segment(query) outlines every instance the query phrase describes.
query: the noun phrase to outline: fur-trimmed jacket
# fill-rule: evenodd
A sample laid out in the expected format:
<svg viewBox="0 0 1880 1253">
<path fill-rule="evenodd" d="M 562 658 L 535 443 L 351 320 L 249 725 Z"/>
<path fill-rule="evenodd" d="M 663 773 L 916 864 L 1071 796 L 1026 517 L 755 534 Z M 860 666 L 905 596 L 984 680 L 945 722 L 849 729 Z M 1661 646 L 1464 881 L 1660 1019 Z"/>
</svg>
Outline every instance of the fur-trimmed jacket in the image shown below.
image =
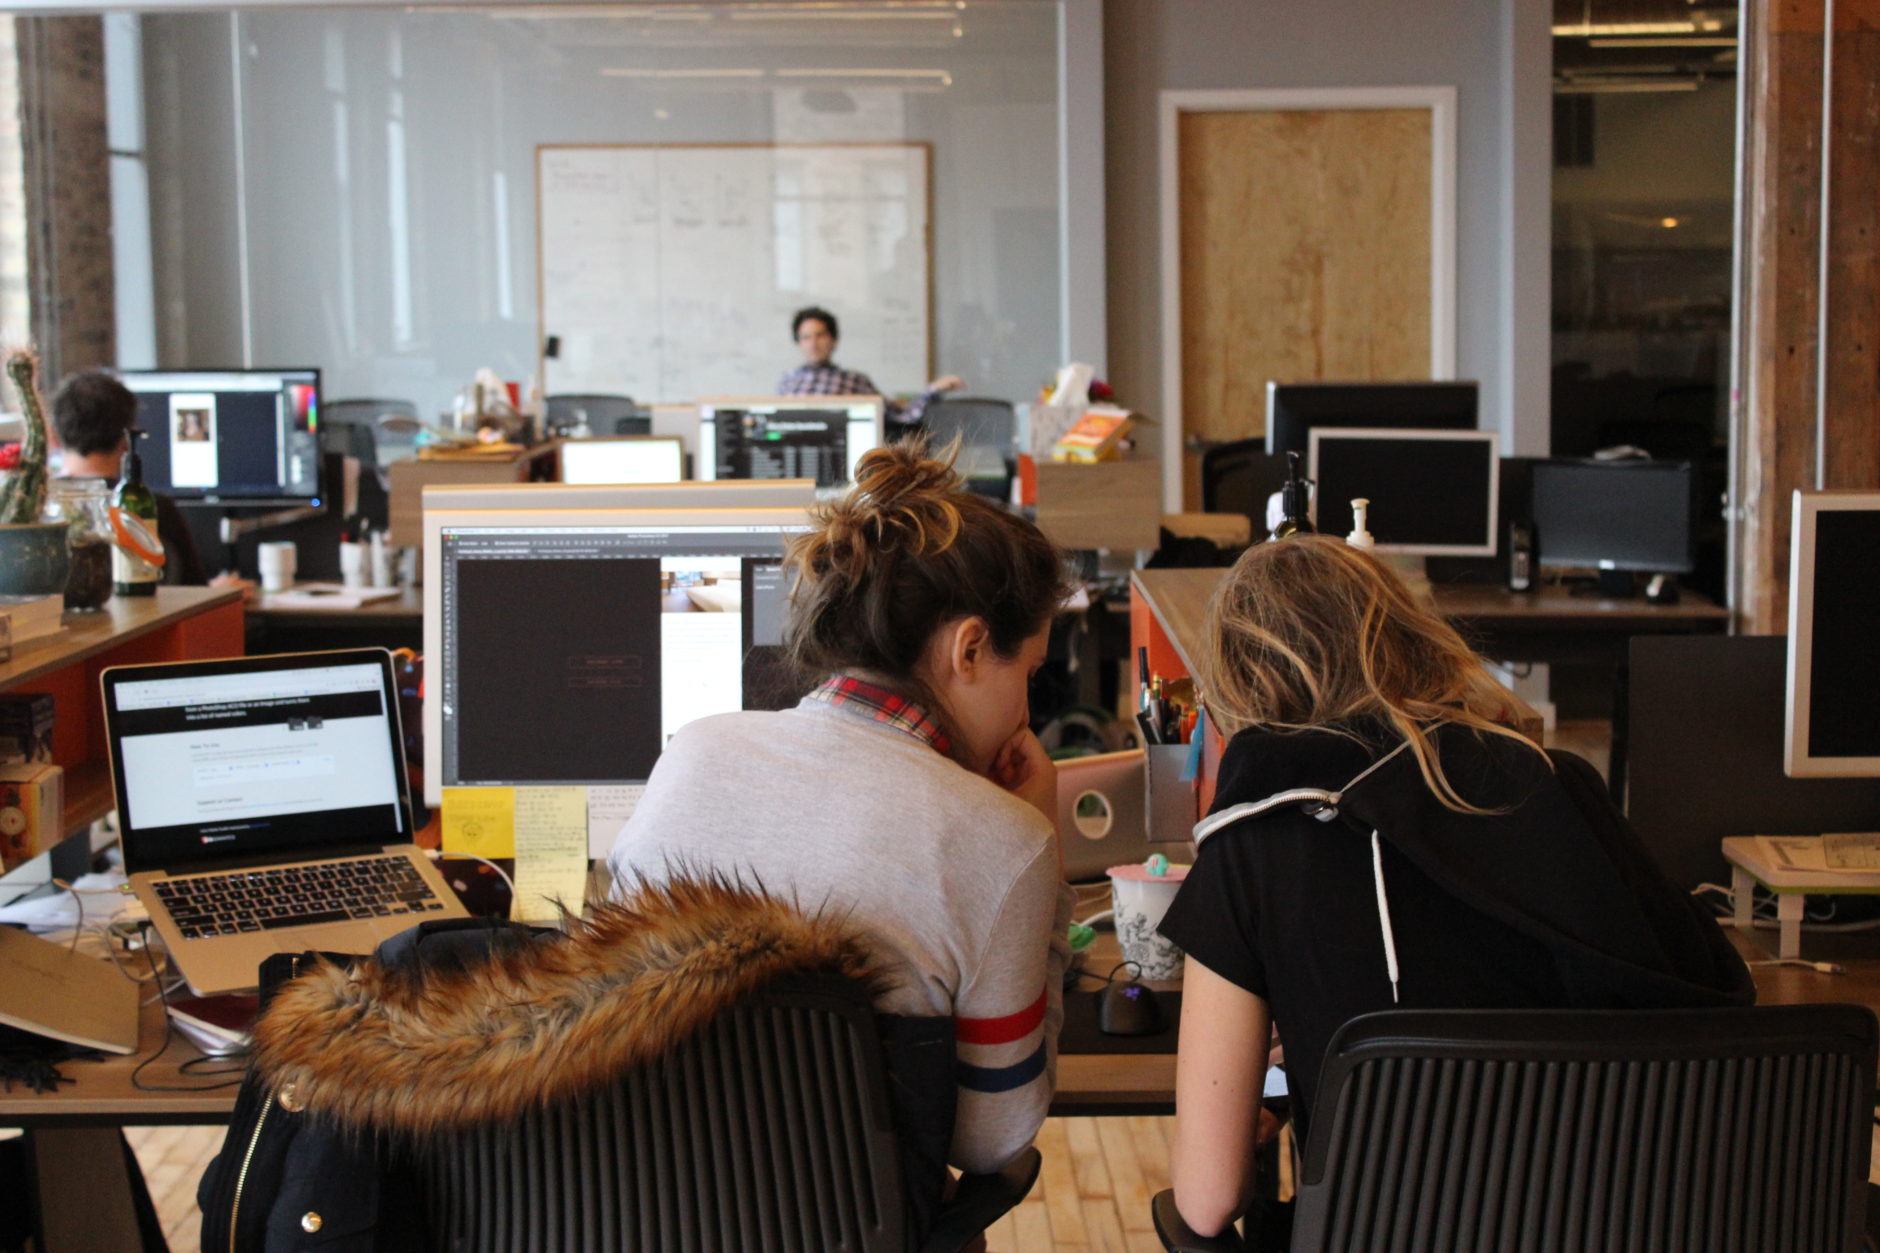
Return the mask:
<svg viewBox="0 0 1880 1253">
<path fill-rule="evenodd" d="M 877 993 L 894 974 L 878 966 L 862 936 L 838 918 L 812 915 L 744 884 L 683 879 L 632 891 L 561 932 L 476 919 L 424 923 L 389 940 L 370 958 L 308 953 L 291 958 L 292 978 L 270 991 L 256 1031 L 253 1060 L 225 1144 L 199 1184 L 203 1248 L 240 1250 L 390 1250 L 424 1246 L 420 1206 L 379 1201 L 412 1195 L 399 1154 L 385 1147 L 517 1118 L 528 1111 L 579 1099 L 667 1052 L 728 1007 L 792 976 L 834 974 Z M 943 1018 L 883 1021 L 910 1214 L 916 1224 L 930 1215 L 943 1187 L 954 1088 L 951 1023 Z"/>
</svg>

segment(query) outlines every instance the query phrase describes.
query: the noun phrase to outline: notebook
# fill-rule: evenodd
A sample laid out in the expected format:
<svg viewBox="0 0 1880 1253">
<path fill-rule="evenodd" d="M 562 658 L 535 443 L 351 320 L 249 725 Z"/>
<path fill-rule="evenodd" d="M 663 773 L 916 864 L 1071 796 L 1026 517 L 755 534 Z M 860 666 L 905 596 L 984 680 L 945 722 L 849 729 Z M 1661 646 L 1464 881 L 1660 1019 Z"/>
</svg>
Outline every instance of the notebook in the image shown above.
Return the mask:
<svg viewBox="0 0 1880 1253">
<path fill-rule="evenodd" d="M 382 648 L 109 668 L 100 677 L 126 874 L 194 994 L 205 997 L 254 988 L 260 963 L 275 952 L 370 952 L 383 940 L 425 919 L 468 916 L 439 873 L 414 844 L 391 654 Z"/>
</svg>

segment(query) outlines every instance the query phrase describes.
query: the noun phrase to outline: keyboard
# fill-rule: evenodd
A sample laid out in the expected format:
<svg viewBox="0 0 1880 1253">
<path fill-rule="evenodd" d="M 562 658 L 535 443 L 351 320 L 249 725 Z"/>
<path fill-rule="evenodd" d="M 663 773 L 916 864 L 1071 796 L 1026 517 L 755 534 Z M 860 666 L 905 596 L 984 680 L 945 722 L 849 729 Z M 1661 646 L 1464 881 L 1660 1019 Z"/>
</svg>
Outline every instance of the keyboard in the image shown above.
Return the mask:
<svg viewBox="0 0 1880 1253">
<path fill-rule="evenodd" d="M 1880 833 L 1832 833 L 1821 836 L 1824 861 L 1830 870 L 1865 871 L 1880 871 Z"/>
<path fill-rule="evenodd" d="M 346 861 L 158 880 L 153 889 L 186 940 L 314 924 L 439 911 L 445 908 L 407 856 L 379 856 Z"/>
</svg>

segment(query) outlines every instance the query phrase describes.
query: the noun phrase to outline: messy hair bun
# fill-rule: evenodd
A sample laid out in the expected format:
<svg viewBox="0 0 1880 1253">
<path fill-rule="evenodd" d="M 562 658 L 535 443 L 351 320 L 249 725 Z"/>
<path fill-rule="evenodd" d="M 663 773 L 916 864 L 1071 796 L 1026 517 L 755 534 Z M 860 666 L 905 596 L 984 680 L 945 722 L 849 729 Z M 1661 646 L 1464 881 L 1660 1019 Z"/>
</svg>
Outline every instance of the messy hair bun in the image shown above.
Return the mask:
<svg viewBox="0 0 1880 1253">
<path fill-rule="evenodd" d="M 810 678 L 851 671 L 868 673 L 943 716 L 917 679 L 917 669 L 935 629 L 968 616 L 985 620 L 994 652 L 1008 660 L 1047 621 L 1069 591 L 1061 553 L 1029 522 L 964 488 L 948 457 L 931 457 L 923 440 L 911 438 L 864 453 L 849 493 L 814 510 L 817 527 L 793 540 L 786 560 L 795 575 L 784 643 L 793 662 Z"/>
</svg>

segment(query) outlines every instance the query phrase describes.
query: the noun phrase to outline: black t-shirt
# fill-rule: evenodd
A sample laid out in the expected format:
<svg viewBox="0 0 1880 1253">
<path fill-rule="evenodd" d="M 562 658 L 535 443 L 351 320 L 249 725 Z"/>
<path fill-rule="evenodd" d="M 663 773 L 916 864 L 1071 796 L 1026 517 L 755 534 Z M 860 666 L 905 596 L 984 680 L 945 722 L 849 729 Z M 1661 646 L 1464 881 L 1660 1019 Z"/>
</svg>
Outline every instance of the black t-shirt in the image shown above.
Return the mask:
<svg viewBox="0 0 1880 1253">
<path fill-rule="evenodd" d="M 1304 1142 L 1325 1050 L 1337 1028 L 1358 1015 L 1395 1008 L 1546 1008 L 1567 1004 L 1552 957 L 1541 943 L 1457 901 L 1387 842 L 1380 847 L 1398 962 L 1400 1001 L 1394 1005 L 1375 893 L 1370 840 L 1341 821 L 1321 822 L 1295 810 L 1221 831 L 1207 840 L 1159 929 L 1194 959 L 1267 1002 L 1280 1032 L 1293 1116 Z M 1352 777 L 1367 763 L 1357 755 Z"/>
</svg>

